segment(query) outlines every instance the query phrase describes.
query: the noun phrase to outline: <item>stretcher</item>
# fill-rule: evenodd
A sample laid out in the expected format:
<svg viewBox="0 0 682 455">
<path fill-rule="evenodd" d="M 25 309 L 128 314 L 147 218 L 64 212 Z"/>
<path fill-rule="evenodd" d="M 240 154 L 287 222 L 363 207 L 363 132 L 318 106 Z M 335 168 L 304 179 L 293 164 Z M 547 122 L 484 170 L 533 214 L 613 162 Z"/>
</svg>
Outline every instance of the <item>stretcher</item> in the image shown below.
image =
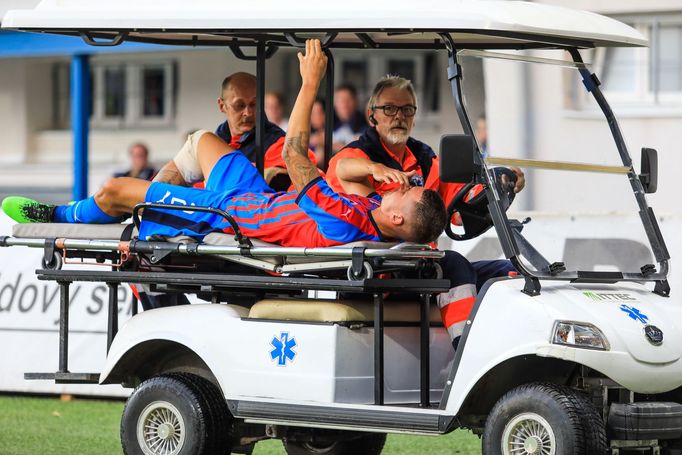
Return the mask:
<svg viewBox="0 0 682 455">
<path fill-rule="evenodd" d="M 375 330 L 375 373 L 379 379 L 375 391 L 375 401 L 380 404 L 383 399 L 383 329 L 385 324 L 420 326 L 421 340 L 422 401 L 428 404 L 429 362 L 429 327 L 440 324 L 440 317 L 432 296 L 449 289 L 449 281 L 443 279 L 439 260 L 445 253 L 428 245 L 364 241 L 329 247 L 284 247 L 245 237 L 229 214 L 217 209 L 196 207 L 191 210 L 214 212 L 226 218 L 234 230 L 233 234 L 218 232 L 209 234 L 200 242 L 188 237 L 137 239 L 142 209 L 159 209 L 181 210 L 187 207 L 148 203 L 137 205 L 131 223 L 104 225 L 41 223 L 15 225 L 11 236 L 0 237 L 0 247 L 20 246 L 43 249 L 42 269 L 36 271 L 38 279 L 56 282 L 60 288 L 60 323 L 59 370 L 55 373 L 26 373 L 26 379 L 49 379 L 61 383 L 90 383 L 99 381 L 98 373 L 73 373 L 68 370 L 68 329 L 69 285 L 74 282 L 105 282 L 109 288 L 107 350 L 118 332 L 118 285 L 135 283 L 151 293 L 178 294 L 192 293 L 215 304 L 228 302 L 244 318 L 271 320 L 296 320 L 358 326 L 373 326 Z M 336 298 L 320 299 L 314 291 L 335 291 Z M 387 295 L 397 298 L 384 309 L 384 301 Z M 135 301 L 133 315 L 138 311 Z"/>
<path fill-rule="evenodd" d="M 191 210 L 212 212 L 227 218 L 235 233 L 210 232 L 200 243 L 189 237 L 137 239 L 141 208 L 183 210 L 180 206 L 147 203 L 138 205 L 134 210 L 133 223 L 100 225 L 90 224 L 46 223 L 18 224 L 14 226 L 12 236 L 0 238 L 0 246 L 24 246 L 44 249 L 43 269 L 60 270 L 63 264 L 90 264 L 109 265 L 115 270 L 144 272 L 154 270 L 191 272 L 210 271 L 210 267 L 219 267 L 215 271 L 235 270 L 252 272 L 257 271 L 286 276 L 307 275 L 329 278 L 343 277 L 351 281 L 370 279 L 376 275 L 390 272 L 412 270 L 421 276 L 437 278 L 443 277 L 438 261 L 444 255 L 430 246 L 409 243 L 360 241 L 334 247 L 284 247 L 243 236 L 238 226 L 229 214 L 218 209 L 195 207 Z"/>
</svg>

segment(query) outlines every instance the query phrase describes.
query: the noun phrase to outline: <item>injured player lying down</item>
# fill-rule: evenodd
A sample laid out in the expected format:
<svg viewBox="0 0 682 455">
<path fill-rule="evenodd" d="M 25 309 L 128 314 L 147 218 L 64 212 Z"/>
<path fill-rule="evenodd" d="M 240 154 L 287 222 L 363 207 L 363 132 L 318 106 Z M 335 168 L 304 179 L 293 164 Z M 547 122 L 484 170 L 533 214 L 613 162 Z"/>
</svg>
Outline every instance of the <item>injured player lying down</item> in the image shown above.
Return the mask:
<svg viewBox="0 0 682 455">
<path fill-rule="evenodd" d="M 321 177 L 307 155 L 310 130 L 310 114 L 321 79 L 325 72 L 326 58 L 317 40 L 308 40 L 305 55 L 298 53 L 302 85 L 291 115 L 283 155 L 296 191 L 275 193 L 266 183 L 249 160 L 240 152 L 232 150 L 226 143 L 212 133 L 201 131 L 192 134 L 174 160 L 186 182 L 206 179 L 205 190 L 126 178 L 112 179 L 94 196 L 71 205 L 52 206 L 21 197 L 6 198 L 2 205 L 4 212 L 18 222 L 112 223 L 129 213 L 137 203 L 147 202 L 219 208 L 231 214 L 245 236 L 285 246 L 317 247 L 332 246 L 361 240 L 388 241 L 394 239 L 425 243 L 435 240 L 444 229 L 446 217 L 443 201 L 436 192 L 419 187 L 405 187 L 383 196 L 365 197 L 335 193 Z M 186 235 L 200 240 L 210 232 L 233 232 L 226 219 L 214 214 L 192 211 L 149 209 L 144 212 L 139 237 L 145 239 L 152 235 Z"/>
</svg>

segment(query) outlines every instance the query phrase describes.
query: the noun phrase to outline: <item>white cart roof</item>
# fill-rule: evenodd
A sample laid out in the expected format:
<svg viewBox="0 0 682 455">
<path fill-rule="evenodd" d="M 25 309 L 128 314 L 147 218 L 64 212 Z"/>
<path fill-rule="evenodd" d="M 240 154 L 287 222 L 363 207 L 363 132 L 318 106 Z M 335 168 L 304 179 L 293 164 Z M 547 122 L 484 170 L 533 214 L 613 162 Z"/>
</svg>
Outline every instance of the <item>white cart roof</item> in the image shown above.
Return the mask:
<svg viewBox="0 0 682 455">
<path fill-rule="evenodd" d="M 127 40 L 176 44 L 205 45 L 224 45 L 237 37 L 244 43 L 254 42 L 258 35 L 274 43 L 286 43 L 284 32 L 307 32 L 338 33 L 333 43 L 333 47 L 384 47 L 389 48 L 442 47 L 437 32 L 450 32 L 459 48 L 523 48 L 573 46 L 584 47 L 607 46 L 647 46 L 647 40 L 636 30 L 616 20 L 592 13 L 553 6 L 519 1 L 423 0 L 408 2 L 389 0 L 342 0 L 338 1 L 298 0 L 287 1 L 277 0 L 118 0 L 105 2 L 98 0 L 43 0 L 34 10 L 10 10 L 2 19 L 2 28 L 65 34 L 89 33 L 96 37 L 111 37 L 120 32 L 128 32 Z"/>
</svg>

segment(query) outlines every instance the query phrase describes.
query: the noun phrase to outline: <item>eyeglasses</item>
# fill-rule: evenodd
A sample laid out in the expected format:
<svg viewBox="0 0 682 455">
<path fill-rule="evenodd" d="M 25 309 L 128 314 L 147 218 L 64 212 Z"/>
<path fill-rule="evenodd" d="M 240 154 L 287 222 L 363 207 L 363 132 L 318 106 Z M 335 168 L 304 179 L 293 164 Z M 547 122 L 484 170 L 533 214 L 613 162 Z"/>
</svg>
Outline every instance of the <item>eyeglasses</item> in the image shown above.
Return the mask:
<svg viewBox="0 0 682 455">
<path fill-rule="evenodd" d="M 392 117 L 396 115 L 400 111 L 404 117 L 411 117 L 416 114 L 417 106 L 412 105 L 408 105 L 398 106 L 387 104 L 389 105 L 376 105 L 372 106 L 372 110 L 381 109 L 386 116 Z"/>
<path fill-rule="evenodd" d="M 255 111 L 256 107 L 256 103 L 255 102 L 247 104 L 241 101 L 234 103 L 231 104 L 227 103 L 223 98 L 223 102 L 233 110 L 236 112 L 240 112 L 244 111 L 247 107 Z"/>
</svg>

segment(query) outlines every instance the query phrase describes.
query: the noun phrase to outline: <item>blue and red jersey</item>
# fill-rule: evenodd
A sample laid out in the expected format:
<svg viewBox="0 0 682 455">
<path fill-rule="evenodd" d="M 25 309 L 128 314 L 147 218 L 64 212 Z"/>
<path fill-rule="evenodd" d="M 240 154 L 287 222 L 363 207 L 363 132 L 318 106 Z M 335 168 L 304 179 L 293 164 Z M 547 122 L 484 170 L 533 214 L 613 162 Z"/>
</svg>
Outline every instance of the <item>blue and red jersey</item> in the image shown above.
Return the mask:
<svg viewBox="0 0 682 455">
<path fill-rule="evenodd" d="M 370 213 L 380 205 L 380 196 L 369 197 L 335 193 L 321 177 L 309 182 L 301 192 L 275 192 L 267 186 L 262 178 L 244 155 L 236 151 L 222 157 L 211 172 L 205 190 L 181 187 L 160 183 L 152 183 L 146 195 L 145 201 L 187 206 L 187 210 L 145 209 L 140 235 L 141 239 L 156 235 L 169 236 L 186 235 L 200 240 L 210 232 L 220 232 L 233 233 L 233 229 L 223 217 L 210 213 L 191 211 L 191 206 L 214 207 L 229 213 L 237 223 L 245 236 L 284 246 L 309 247 L 326 247 L 363 240 L 380 241 L 382 236 Z"/>
</svg>

